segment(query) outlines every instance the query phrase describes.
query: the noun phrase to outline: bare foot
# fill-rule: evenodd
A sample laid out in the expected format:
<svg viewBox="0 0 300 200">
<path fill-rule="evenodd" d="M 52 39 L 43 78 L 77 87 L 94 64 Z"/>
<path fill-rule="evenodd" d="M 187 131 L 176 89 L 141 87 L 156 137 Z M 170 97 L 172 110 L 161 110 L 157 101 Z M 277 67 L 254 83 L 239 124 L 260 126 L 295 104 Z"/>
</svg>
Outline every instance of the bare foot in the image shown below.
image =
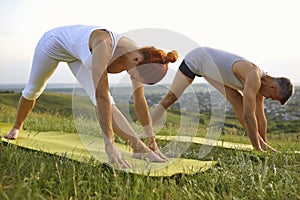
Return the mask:
<svg viewBox="0 0 300 200">
<path fill-rule="evenodd" d="M 10 132 L 8 132 L 10 133 L 3 137 L 10 140 L 14 140 L 18 138 L 19 133 L 19 129 L 13 128 L 12 128 Z"/>
</svg>

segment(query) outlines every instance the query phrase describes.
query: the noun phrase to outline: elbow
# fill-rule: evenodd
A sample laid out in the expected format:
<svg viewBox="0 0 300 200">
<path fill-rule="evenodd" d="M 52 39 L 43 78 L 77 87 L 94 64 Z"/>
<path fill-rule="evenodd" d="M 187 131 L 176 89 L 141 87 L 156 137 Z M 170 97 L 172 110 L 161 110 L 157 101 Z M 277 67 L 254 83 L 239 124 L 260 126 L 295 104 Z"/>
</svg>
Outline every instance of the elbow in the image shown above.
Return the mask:
<svg viewBox="0 0 300 200">
<path fill-rule="evenodd" d="M 104 92 L 97 92 L 96 90 L 95 94 L 95 98 L 97 103 L 101 102 L 105 102 L 110 100 L 109 97 L 108 92 L 107 94 Z"/>
<path fill-rule="evenodd" d="M 177 97 L 173 92 L 169 91 L 168 93 L 161 102 L 160 104 L 165 108 L 163 109 L 168 109 L 170 106 L 176 102 L 178 98 Z"/>
</svg>

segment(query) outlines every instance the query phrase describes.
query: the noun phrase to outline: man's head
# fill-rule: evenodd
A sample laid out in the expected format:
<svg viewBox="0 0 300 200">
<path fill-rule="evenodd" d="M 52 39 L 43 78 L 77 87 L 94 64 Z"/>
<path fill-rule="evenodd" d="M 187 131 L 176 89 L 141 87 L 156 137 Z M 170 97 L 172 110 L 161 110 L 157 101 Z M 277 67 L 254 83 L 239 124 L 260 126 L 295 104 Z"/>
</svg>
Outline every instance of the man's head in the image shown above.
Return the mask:
<svg viewBox="0 0 300 200">
<path fill-rule="evenodd" d="M 294 87 L 290 79 L 283 77 L 275 78 L 277 77 L 272 77 L 268 75 L 267 75 L 262 78 L 262 84 L 260 90 L 261 94 L 267 98 L 272 98 L 273 100 L 277 100 L 283 105 L 286 103 L 293 93 L 294 89 Z"/>
<path fill-rule="evenodd" d="M 287 78 L 282 77 L 278 78 L 274 78 L 274 81 L 277 83 L 278 87 L 279 96 L 279 100 L 282 105 L 284 105 L 293 93 L 294 89 L 294 87 L 290 80 Z"/>
</svg>

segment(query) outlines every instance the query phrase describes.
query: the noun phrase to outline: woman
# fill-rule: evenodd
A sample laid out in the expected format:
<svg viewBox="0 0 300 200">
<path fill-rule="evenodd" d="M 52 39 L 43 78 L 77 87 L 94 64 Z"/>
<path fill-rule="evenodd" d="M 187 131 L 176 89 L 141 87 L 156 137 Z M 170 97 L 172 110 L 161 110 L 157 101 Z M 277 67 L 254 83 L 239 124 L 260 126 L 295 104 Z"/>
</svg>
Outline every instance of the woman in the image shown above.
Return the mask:
<svg viewBox="0 0 300 200">
<path fill-rule="evenodd" d="M 40 96 L 44 89 L 48 80 L 55 70 L 59 62 L 67 62 L 70 69 L 81 85 L 82 85 L 97 108 L 99 123 L 103 133 L 105 144 L 105 149 L 108 156 L 109 163 L 125 168 L 131 168 L 130 164 L 124 160 L 114 144 L 114 128 L 118 135 L 132 146 L 135 157 L 141 158 L 143 156 L 154 162 L 163 162 L 168 159 L 160 152 L 156 143 L 151 123 L 146 100 L 144 96 L 144 92 L 143 83 L 148 84 L 154 84 L 161 80 L 167 72 L 169 62 L 175 62 L 178 56 L 175 50 L 167 54 L 160 50 L 150 47 L 139 48 L 134 42 L 125 37 L 121 37 L 115 33 L 102 27 L 96 26 L 72 25 L 53 29 L 45 33 L 40 40 L 35 50 L 29 81 L 23 91 L 19 102 L 15 124 L 9 133 L 5 138 L 10 139 L 17 139 L 20 131 L 28 115 L 32 110 L 35 104 L 36 99 Z M 126 70 L 131 76 L 134 89 L 135 107 L 140 121 L 144 128 L 145 133 L 149 136 L 148 142 L 148 146 L 141 141 L 134 132 L 122 114 L 117 108 L 109 92 L 108 79 L 108 73 L 119 73 Z"/>
<path fill-rule="evenodd" d="M 196 76 L 203 77 L 223 95 L 232 105 L 236 116 L 245 129 L 254 148 L 260 151 L 264 151 L 268 149 L 273 151 L 277 151 L 267 144 L 267 122 L 264 111 L 264 97 L 279 101 L 283 106 L 293 93 L 293 86 L 290 80 L 286 78 L 277 78 L 269 76 L 261 69 L 254 64 L 248 61 L 244 58 L 234 54 L 220 50 L 207 47 L 199 47 L 188 53 L 180 66 L 169 91 L 152 113 L 153 125 L 157 122 L 168 108 L 179 98 L 187 87 L 192 83 Z"/>
</svg>

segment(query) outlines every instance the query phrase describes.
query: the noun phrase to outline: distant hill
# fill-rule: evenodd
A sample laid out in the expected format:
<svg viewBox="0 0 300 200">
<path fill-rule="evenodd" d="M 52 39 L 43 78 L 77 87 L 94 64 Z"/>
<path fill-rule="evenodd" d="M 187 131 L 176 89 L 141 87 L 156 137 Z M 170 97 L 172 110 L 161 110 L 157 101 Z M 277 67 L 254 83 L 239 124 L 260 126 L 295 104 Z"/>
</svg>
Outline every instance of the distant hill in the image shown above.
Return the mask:
<svg viewBox="0 0 300 200">
<path fill-rule="evenodd" d="M 286 105 L 282 106 L 277 102 L 269 100 L 265 100 L 265 111 L 268 121 L 268 132 L 272 132 L 276 133 L 281 132 L 287 132 L 300 133 L 300 86 L 296 86 L 294 95 L 291 98 Z M 54 113 L 66 116 L 72 116 L 72 95 L 73 89 L 71 85 L 53 85 L 49 84 L 46 90 L 38 100 L 34 111 L 39 112 Z M 21 85 L 9 85 L 5 86 L 1 85 L 0 90 L 0 115 L 4 113 L 1 111 L 8 109 L 6 114 L 14 114 L 14 110 L 16 109 L 20 96 L 19 92 L 23 89 Z M 194 84 L 191 88 L 191 92 L 195 92 L 197 95 L 200 111 L 200 123 L 204 125 L 209 122 L 209 118 L 211 113 L 210 96 L 211 93 L 208 90 L 207 85 L 203 84 Z M 131 87 L 112 87 L 111 90 L 115 100 L 121 111 L 129 108 L 131 117 L 136 121 L 137 118 L 134 112 L 133 104 L 131 95 L 132 91 Z M 149 86 L 145 87 L 145 93 L 149 106 L 151 107 L 159 102 L 166 93 L 169 86 L 165 85 L 166 86 Z M 169 120 L 173 122 L 178 121 L 175 116 L 185 111 L 184 106 L 189 105 L 189 110 L 195 106 L 195 102 L 187 95 L 184 100 L 185 103 L 180 105 L 178 102 L 169 109 L 169 112 L 175 115 Z M 224 108 L 226 111 L 226 119 L 225 126 L 235 129 L 243 130 L 237 121 L 230 104 L 226 104 Z M 92 107 L 87 107 L 84 109 L 88 114 L 90 109 L 95 109 Z M 83 101 L 91 103 L 88 98 L 83 98 Z"/>
</svg>

